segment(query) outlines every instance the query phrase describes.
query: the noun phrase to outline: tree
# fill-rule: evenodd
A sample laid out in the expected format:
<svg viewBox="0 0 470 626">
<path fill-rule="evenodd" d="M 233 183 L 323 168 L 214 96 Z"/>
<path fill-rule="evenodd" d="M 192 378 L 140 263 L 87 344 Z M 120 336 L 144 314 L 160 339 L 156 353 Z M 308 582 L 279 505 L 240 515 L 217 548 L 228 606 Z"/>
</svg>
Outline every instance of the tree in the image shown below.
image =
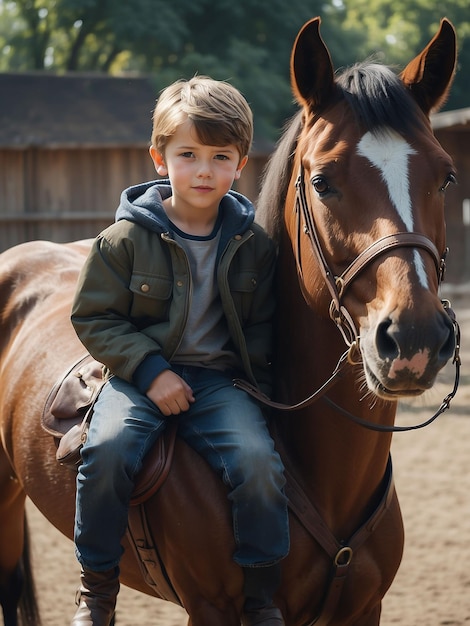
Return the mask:
<svg viewBox="0 0 470 626">
<path fill-rule="evenodd" d="M 441 19 L 445 17 L 451 20 L 457 30 L 458 50 L 458 59 L 456 76 L 449 99 L 444 107 L 448 110 L 470 106 L 470 88 L 462 69 L 470 66 L 470 14 L 468 8 L 468 0 L 451 0 L 444 5 L 437 0 L 355 0 L 349 4 L 345 19 L 342 25 L 344 32 L 357 32 L 358 25 L 368 35 L 363 39 L 363 43 L 355 50 L 360 54 L 359 58 L 363 58 L 375 52 L 379 52 L 379 58 L 390 64 L 394 64 L 400 69 L 427 44 L 430 39 L 438 30 Z"/>
<path fill-rule="evenodd" d="M 437 30 L 442 14 L 441 4 L 436 0 L 291 0 L 217 0 L 128 0 L 122 3 L 111 0 L 0 0 L 0 71 L 48 70 L 56 72 L 75 71 L 107 72 L 114 74 L 125 72 L 144 72 L 152 75 L 157 91 L 177 78 L 188 78 L 196 73 L 229 80 L 244 93 L 254 109 L 257 133 L 266 138 L 277 138 L 281 127 L 294 110 L 289 83 L 289 61 L 292 45 L 298 31 L 304 22 L 317 15 L 322 15 L 322 34 L 330 50 L 335 67 L 342 67 L 371 56 L 400 68 L 420 50 Z M 470 63 L 470 20 L 466 0 L 448 0 L 446 7 L 447 15 L 456 25 L 459 35 L 459 70 L 447 109 L 469 106 L 470 88 L 461 69 Z"/>
</svg>

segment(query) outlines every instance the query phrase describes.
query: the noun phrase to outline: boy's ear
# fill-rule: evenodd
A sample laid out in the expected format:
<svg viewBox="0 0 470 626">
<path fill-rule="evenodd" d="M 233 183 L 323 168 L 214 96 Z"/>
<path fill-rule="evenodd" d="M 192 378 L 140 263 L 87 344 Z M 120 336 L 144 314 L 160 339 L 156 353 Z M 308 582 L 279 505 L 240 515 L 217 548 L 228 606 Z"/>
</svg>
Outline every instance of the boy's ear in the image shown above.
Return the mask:
<svg viewBox="0 0 470 626">
<path fill-rule="evenodd" d="M 235 175 L 234 179 L 237 180 L 240 178 L 241 174 L 242 171 L 246 164 L 248 160 L 248 156 L 244 156 L 241 160 L 235 173 Z"/>
<path fill-rule="evenodd" d="M 157 150 L 154 146 L 150 146 L 149 151 L 151 157 L 157 172 L 160 176 L 167 176 L 168 172 L 164 162 L 163 155 L 159 152 Z"/>
</svg>

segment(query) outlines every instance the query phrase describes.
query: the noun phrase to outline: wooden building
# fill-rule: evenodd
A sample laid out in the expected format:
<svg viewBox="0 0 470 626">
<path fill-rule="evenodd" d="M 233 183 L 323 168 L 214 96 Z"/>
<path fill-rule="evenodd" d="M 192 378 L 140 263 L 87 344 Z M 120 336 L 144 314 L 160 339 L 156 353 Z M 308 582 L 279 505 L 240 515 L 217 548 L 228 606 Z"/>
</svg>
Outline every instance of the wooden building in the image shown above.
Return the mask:
<svg viewBox="0 0 470 626">
<path fill-rule="evenodd" d="M 450 186 L 446 192 L 446 210 L 447 240 L 450 251 L 448 256 L 446 282 L 465 284 L 470 281 L 470 108 L 438 113 L 432 117 L 433 129 L 436 137 L 444 148 L 452 157 L 456 167 L 458 184 Z"/>
<path fill-rule="evenodd" d="M 157 177 L 148 153 L 151 130 L 151 118 L 157 94 L 149 79 L 145 77 L 113 77 L 106 75 L 72 73 L 60 76 L 47 73 L 0 73 L 0 251 L 27 240 L 46 239 L 62 242 L 91 237 L 112 222 L 122 189 Z M 449 248 L 447 282 L 462 283 L 470 281 L 470 108 L 436 114 L 432 121 L 436 136 L 456 162 L 459 184 L 446 192 L 446 213 Z M 237 186 L 238 190 L 255 201 L 258 194 L 261 174 L 273 146 L 256 140 L 250 159 Z"/>
<path fill-rule="evenodd" d="M 61 242 L 92 237 L 113 221 L 121 191 L 128 186 L 157 178 L 148 150 L 151 135 L 153 107 L 158 96 L 150 81 L 144 77 L 119 78 L 103 75 L 74 73 L 60 76 L 47 73 L 0 73 L 0 251 L 27 240 L 46 239 Z M 237 189 L 249 197 L 257 197 L 258 179 L 265 161 L 265 153 L 253 152 Z"/>
</svg>

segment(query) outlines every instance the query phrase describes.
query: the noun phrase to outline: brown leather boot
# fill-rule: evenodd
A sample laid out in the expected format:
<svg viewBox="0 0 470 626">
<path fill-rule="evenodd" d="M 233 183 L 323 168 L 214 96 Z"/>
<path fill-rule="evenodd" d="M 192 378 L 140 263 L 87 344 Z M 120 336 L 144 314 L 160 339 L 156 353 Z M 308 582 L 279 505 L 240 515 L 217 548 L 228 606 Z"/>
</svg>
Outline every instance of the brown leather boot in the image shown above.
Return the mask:
<svg viewBox="0 0 470 626">
<path fill-rule="evenodd" d="M 281 611 L 274 606 L 250 610 L 246 610 L 242 617 L 242 626 L 284 626 L 285 624 Z"/>
<path fill-rule="evenodd" d="M 71 622 L 71 626 L 109 626 L 114 615 L 117 595 L 119 590 L 119 569 L 118 567 L 102 572 L 95 572 L 90 570 L 82 569 L 81 574 L 81 584 L 77 592 L 77 602 L 78 608 Z"/>
<path fill-rule="evenodd" d="M 243 568 L 244 572 L 244 589 L 245 601 L 243 613 L 241 622 L 243 626 L 284 626 L 285 622 L 280 609 L 275 606 L 273 602 L 273 597 L 280 583 L 281 573 L 281 568 L 279 563 L 271 566 L 247 568 Z"/>
</svg>

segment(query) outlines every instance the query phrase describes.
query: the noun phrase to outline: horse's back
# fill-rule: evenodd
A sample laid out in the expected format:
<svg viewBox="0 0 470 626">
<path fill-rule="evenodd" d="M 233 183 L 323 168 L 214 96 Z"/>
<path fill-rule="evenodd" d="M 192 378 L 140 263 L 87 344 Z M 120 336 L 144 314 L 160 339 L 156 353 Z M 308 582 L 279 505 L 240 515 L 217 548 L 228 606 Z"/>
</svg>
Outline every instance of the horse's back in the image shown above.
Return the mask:
<svg viewBox="0 0 470 626">
<path fill-rule="evenodd" d="M 89 241 L 74 242 L 66 244 L 60 244 L 40 240 L 23 243 L 8 249 L 0 254 L 0 309 L 2 329 L 6 326 L 11 329 L 28 321 L 28 313 L 34 310 L 38 311 L 49 303 L 49 298 L 69 298 L 75 286 L 79 271 L 86 258 L 90 245 Z M 16 314 L 22 312 L 21 316 Z"/>
<path fill-rule="evenodd" d="M 9 249 L 0 255 L 0 321 L 1 327 L 0 352 L 0 375 L 3 381 L 5 376 L 10 378 L 16 375 L 18 379 L 33 385 L 34 379 L 47 369 L 46 376 L 52 373 L 57 375 L 66 364 L 68 354 L 73 357 L 84 350 L 77 338 L 70 321 L 70 308 L 80 269 L 84 262 L 89 248 L 88 242 L 79 242 L 68 244 L 60 244 L 44 241 L 34 241 L 21 244 Z"/>
<path fill-rule="evenodd" d="M 92 240 L 83 240 L 64 243 L 57 243 L 45 240 L 35 240 L 19 244 L 7 249 L 0 254 L 0 280 L 1 284 L 8 277 L 14 278 L 18 281 L 25 280 L 32 278 L 31 271 L 37 276 L 46 273 L 50 273 L 52 277 L 63 268 L 67 268 L 78 273 L 90 249 Z"/>
</svg>

